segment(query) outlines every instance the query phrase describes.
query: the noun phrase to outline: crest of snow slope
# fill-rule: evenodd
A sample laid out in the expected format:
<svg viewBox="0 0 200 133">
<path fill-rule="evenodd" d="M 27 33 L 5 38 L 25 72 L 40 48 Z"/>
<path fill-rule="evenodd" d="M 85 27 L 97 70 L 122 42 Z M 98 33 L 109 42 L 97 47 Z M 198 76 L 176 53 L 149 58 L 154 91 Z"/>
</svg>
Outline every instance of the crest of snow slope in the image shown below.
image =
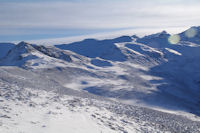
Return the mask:
<svg viewBox="0 0 200 133">
<path fill-rule="evenodd" d="M 39 68 L 61 66 L 65 67 L 65 62 L 71 62 L 72 60 L 68 53 L 52 47 L 47 48 L 47 47 L 30 44 L 23 42 L 20 43 L 10 50 L 4 58 L 2 58 L 0 65 L 5 66 L 15 66 L 28 67 Z"/>
</svg>

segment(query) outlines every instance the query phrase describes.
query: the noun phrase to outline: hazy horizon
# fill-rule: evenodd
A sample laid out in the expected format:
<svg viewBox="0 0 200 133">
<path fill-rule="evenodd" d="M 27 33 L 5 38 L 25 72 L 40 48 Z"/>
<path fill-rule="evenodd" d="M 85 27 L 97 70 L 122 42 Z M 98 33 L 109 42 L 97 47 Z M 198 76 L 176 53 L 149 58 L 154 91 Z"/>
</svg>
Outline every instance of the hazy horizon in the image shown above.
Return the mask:
<svg viewBox="0 0 200 133">
<path fill-rule="evenodd" d="M 152 1 L 146 0 L 126 0 L 122 1 L 118 0 L 103 1 L 91 0 L 29 0 L 0 0 L 0 12 L 1 10 L 0 19 L 0 42 L 39 40 L 53 39 L 58 38 L 65 38 L 70 40 L 70 38 L 85 38 L 90 37 L 94 38 L 124 35 L 145 35 L 158 32 L 165 30 L 171 33 L 176 33 L 181 32 L 192 26 L 198 26 L 200 21 L 199 10 L 200 1 L 194 0 L 189 1 L 183 0 L 156 0 Z"/>
</svg>

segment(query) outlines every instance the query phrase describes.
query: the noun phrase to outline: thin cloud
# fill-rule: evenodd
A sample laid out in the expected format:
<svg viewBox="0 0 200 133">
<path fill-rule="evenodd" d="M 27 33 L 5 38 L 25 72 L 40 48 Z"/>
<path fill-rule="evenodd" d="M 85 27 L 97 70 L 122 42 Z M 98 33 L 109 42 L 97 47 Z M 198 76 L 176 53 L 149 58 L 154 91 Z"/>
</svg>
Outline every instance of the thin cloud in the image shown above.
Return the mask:
<svg viewBox="0 0 200 133">
<path fill-rule="evenodd" d="M 85 30 L 98 29 L 123 29 L 139 27 L 154 27 L 160 28 L 173 27 L 177 26 L 178 27 L 182 26 L 183 27 L 193 25 L 198 25 L 200 22 L 200 14 L 199 2 L 195 0 L 191 0 L 190 2 L 182 0 L 165 0 L 167 1 L 157 0 L 152 1 L 146 0 L 126 0 L 122 1 L 116 0 L 106 1 L 100 2 L 96 0 L 88 0 L 84 1 L 78 0 L 76 2 L 70 1 L 61 1 L 63 0 L 55 1 L 45 1 L 37 0 L 37 2 L 31 1 L 27 2 L 18 0 L 20 2 L 2 2 L 0 5 L 0 34 L 6 33 L 7 34 L 17 34 L 22 33 L 28 30 L 29 34 L 36 31 L 31 29 L 38 29 L 38 33 L 42 29 L 60 30 L 67 29 Z M 19 33 L 15 30 L 18 29 Z"/>
</svg>

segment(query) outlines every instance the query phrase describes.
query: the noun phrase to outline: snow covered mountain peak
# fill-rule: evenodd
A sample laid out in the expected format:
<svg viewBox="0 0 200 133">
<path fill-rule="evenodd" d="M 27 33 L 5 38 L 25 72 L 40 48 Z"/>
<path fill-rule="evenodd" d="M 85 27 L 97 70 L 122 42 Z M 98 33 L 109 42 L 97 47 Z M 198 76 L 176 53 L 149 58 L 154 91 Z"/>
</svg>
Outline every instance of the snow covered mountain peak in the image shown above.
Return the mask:
<svg viewBox="0 0 200 133">
<path fill-rule="evenodd" d="M 33 44 L 30 44 L 25 42 L 21 42 L 18 44 L 10 50 L 4 58 L 0 61 L 0 65 L 15 66 L 28 67 L 37 68 L 40 66 L 44 67 L 55 66 L 56 64 L 59 65 L 64 66 L 62 65 L 66 62 L 71 62 L 72 60 L 70 56 L 69 54 L 68 56 L 68 52 L 63 51 L 55 47 L 51 46 L 46 47 Z M 55 65 L 52 64 L 56 63 L 55 64 Z"/>
<path fill-rule="evenodd" d="M 165 31 L 164 31 L 154 34 L 146 36 L 142 38 L 137 39 L 137 42 L 141 43 L 146 44 L 151 47 L 155 48 L 168 47 L 169 42 L 168 41 L 169 36 L 170 38 L 170 34 L 169 34 Z"/>
<path fill-rule="evenodd" d="M 164 31 L 150 35 L 145 36 L 145 38 L 155 38 L 153 39 L 158 38 L 162 38 L 170 36 L 168 35 L 170 34 L 165 31 Z"/>
<path fill-rule="evenodd" d="M 194 26 L 190 28 L 183 32 L 179 34 L 181 39 L 181 41 L 185 41 L 194 43 L 199 44 L 200 44 L 200 26 L 198 27 L 199 26 Z"/>
<path fill-rule="evenodd" d="M 32 45 L 26 42 L 23 41 L 19 43 L 9 52 L 17 52 L 23 54 L 21 53 L 26 53 L 33 52 L 35 50 L 32 46 Z"/>
<path fill-rule="evenodd" d="M 26 46 L 30 45 L 30 43 L 23 41 L 22 41 L 16 45 L 19 47 L 28 47 Z"/>
</svg>

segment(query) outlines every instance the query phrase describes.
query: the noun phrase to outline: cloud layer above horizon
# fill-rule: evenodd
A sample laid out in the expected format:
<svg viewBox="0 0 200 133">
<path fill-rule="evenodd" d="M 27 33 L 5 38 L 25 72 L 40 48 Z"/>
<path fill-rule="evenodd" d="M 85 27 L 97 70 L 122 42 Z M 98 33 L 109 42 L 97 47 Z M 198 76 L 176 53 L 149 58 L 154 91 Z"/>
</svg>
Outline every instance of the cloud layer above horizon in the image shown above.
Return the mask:
<svg viewBox="0 0 200 133">
<path fill-rule="evenodd" d="M 106 32 L 112 32 L 130 29 L 136 33 L 143 29 L 162 29 L 179 28 L 183 28 L 192 26 L 200 24 L 200 0 L 164 0 L 166 1 L 160 0 L 113 0 L 100 0 L 102 1 L 94 0 L 0 0 L 0 37 L 11 41 L 15 40 L 24 39 L 22 40 L 31 39 L 52 38 L 54 37 L 75 36 L 87 34 L 101 33 Z M 1 42 L 3 39 L 0 39 Z"/>
</svg>

